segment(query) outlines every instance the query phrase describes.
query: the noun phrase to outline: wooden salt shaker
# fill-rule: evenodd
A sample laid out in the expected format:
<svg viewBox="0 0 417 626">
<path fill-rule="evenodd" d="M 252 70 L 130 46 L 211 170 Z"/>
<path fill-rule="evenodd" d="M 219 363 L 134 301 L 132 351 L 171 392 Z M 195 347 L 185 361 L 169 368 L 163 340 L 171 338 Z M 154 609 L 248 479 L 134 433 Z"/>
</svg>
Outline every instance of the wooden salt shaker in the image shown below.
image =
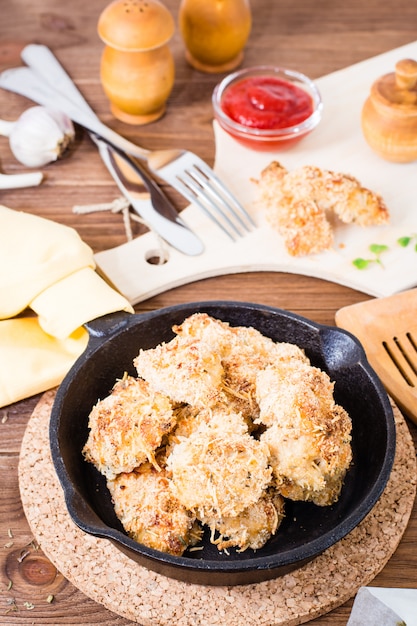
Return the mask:
<svg viewBox="0 0 417 626">
<path fill-rule="evenodd" d="M 395 67 L 395 73 L 385 74 L 372 85 L 370 94 L 362 109 L 362 130 L 365 138 L 371 148 L 383 158 L 389 161 L 403 163 L 417 160 L 417 61 L 410 59 L 405 59 L 398 62 Z"/>
<path fill-rule="evenodd" d="M 171 92 L 174 82 L 175 70 L 173 57 L 168 44 L 175 30 L 174 19 L 166 7 L 158 0 L 115 0 L 102 11 L 98 23 L 98 34 L 106 45 L 102 55 L 100 73 L 103 88 L 110 102 L 113 115 L 118 119 L 129 124 L 146 124 L 156 120 L 164 114 L 167 100 Z"/>
</svg>

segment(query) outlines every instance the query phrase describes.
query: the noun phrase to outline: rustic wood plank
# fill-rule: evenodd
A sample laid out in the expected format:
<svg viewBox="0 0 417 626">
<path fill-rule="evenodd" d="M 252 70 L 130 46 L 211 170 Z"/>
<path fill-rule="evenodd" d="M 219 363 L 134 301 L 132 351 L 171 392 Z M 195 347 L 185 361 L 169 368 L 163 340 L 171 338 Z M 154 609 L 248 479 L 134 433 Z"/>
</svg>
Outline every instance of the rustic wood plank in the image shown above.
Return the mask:
<svg viewBox="0 0 417 626">
<path fill-rule="evenodd" d="M 127 126 L 113 118 L 99 80 L 99 68 L 102 45 L 95 30 L 98 16 L 104 5 L 98 0 L 74 0 L 69 4 L 63 0 L 21 0 L 7 3 L 0 22 L 0 70 L 19 64 L 21 47 L 30 42 L 44 43 L 53 49 L 101 119 L 121 134 L 149 148 L 180 147 L 193 150 L 210 164 L 215 160 L 210 95 L 220 76 L 198 74 L 185 63 L 181 38 L 177 30 L 172 43 L 176 67 L 176 80 L 165 117 L 145 127 Z M 315 78 L 416 40 L 417 4 L 406 0 L 331 2 L 324 0 L 253 0 L 253 29 L 245 54 L 245 65 L 276 64 L 295 68 Z M 40 551 L 30 546 L 30 553 L 21 563 L 17 560 L 33 539 L 20 502 L 17 477 L 18 456 L 25 427 L 38 398 L 32 398 L 7 407 L 7 413 L 0 411 L 0 451 L 0 624 L 6 626 L 21 624 L 48 625 L 124 626 L 130 623 L 87 598 L 60 575 Z M 68 158 L 44 168 L 45 182 L 38 188 L 1 192 L 0 202 L 14 209 L 27 211 L 74 227 L 95 252 L 120 244 L 126 239 L 120 215 L 75 215 L 73 205 L 112 201 L 119 194 L 88 138 L 78 130 L 77 142 Z M 366 300 L 367 296 L 344 287 L 316 279 L 291 274 L 266 272 L 216 277 L 168 291 L 138 305 L 138 312 L 190 301 L 221 299 L 252 301 L 288 309 L 322 323 L 333 324 L 335 312 L 341 307 Z M 395 554 L 373 584 L 381 586 L 417 587 L 417 509 L 415 504 L 409 526 Z M 33 103 L 14 94 L 0 91 L 0 118 L 12 120 Z M 318 626 L 345 626 L 352 606 L 351 601 L 312 622 Z M 13 157 L 6 138 L 0 136 L 0 168 L 2 172 L 14 173 L 26 171 Z M 167 7 L 177 16 L 179 0 L 164 0 Z M 176 193 L 165 188 L 181 210 L 186 204 Z M 417 428 L 410 424 L 413 439 L 417 444 Z M 17 612 L 8 602 L 16 598 Z M 54 602 L 47 603 L 47 595 L 54 595 Z M 25 606 L 25 602 L 34 603 L 34 609 Z M 9 578 L 14 583 L 8 590 Z"/>
</svg>

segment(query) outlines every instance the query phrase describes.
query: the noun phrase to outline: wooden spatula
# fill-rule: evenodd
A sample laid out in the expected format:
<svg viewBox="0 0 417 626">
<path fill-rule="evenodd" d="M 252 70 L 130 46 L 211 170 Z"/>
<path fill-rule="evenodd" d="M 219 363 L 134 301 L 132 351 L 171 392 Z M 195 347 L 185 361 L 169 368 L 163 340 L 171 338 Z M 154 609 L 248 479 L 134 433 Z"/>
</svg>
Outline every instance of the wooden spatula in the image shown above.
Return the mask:
<svg viewBox="0 0 417 626">
<path fill-rule="evenodd" d="M 382 381 L 386 389 L 398 406 L 413 422 L 417 424 L 417 288 L 386 297 L 375 299 L 342 308 L 336 314 L 335 318 L 337 326 L 346 329 L 357 337 L 362 344 L 370 363 Z"/>
</svg>

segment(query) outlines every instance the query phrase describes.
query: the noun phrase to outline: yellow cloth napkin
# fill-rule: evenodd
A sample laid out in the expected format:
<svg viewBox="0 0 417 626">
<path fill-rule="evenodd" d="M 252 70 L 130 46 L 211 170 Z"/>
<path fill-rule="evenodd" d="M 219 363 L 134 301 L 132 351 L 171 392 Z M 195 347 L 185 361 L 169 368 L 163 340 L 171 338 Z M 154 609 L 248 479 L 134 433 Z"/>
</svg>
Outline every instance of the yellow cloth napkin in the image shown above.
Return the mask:
<svg viewBox="0 0 417 626">
<path fill-rule="evenodd" d="M 0 205 L 0 407 L 49 389 L 59 384 L 75 360 L 84 350 L 88 341 L 88 334 L 83 324 L 102 315 L 120 310 L 133 313 L 131 305 L 122 295 L 113 289 L 96 273 L 92 250 L 81 239 L 74 229 L 37 216 L 19 211 Z"/>
</svg>

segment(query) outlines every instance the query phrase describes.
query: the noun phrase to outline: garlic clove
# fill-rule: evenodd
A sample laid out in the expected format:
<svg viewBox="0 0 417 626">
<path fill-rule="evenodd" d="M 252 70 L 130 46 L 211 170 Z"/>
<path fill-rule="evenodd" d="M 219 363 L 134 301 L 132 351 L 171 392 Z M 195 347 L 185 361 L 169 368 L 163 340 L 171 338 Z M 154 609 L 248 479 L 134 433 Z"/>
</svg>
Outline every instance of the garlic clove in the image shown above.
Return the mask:
<svg viewBox="0 0 417 626">
<path fill-rule="evenodd" d="M 3 134 L 7 134 L 12 153 L 19 162 L 28 167 L 40 167 L 60 158 L 74 139 L 75 133 L 72 122 L 64 113 L 41 106 L 35 106 L 26 110 L 12 126 L 6 127 L 3 122 Z"/>
<path fill-rule="evenodd" d="M 31 173 L 13 174 L 4 174 L 0 173 L 0 189 L 3 190 L 20 188 L 24 188 L 28 187 L 37 186 L 42 182 L 43 178 L 43 174 L 40 172 L 29 172 Z"/>
</svg>

